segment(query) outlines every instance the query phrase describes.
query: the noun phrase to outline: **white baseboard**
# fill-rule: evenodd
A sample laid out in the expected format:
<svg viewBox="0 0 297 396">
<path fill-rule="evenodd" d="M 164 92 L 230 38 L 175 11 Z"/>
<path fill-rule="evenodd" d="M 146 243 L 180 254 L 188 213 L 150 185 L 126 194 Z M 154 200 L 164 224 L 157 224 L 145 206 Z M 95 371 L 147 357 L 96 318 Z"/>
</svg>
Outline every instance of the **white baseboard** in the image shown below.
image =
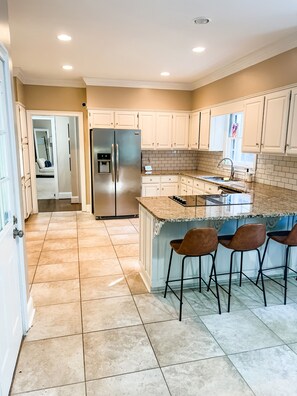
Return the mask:
<svg viewBox="0 0 297 396">
<path fill-rule="evenodd" d="M 86 211 L 87 213 L 91 213 L 91 204 L 87 204 L 86 207 Z"/>
<path fill-rule="evenodd" d="M 71 196 L 71 203 L 80 203 L 79 196 Z"/>
<path fill-rule="evenodd" d="M 58 195 L 58 199 L 71 199 L 72 195 L 72 193 L 70 192 L 59 192 Z"/>
<path fill-rule="evenodd" d="M 32 297 L 30 296 L 28 301 L 27 304 L 27 320 L 26 327 L 28 327 L 24 330 L 27 332 L 30 328 L 32 326 L 35 313 L 35 310 Z"/>
</svg>

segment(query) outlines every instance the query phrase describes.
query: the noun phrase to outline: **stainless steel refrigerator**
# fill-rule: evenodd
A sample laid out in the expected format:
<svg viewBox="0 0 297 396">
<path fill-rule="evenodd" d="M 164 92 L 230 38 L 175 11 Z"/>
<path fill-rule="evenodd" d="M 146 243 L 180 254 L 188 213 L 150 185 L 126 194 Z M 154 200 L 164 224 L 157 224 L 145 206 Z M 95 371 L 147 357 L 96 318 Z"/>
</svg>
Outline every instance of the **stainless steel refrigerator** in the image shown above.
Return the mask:
<svg viewBox="0 0 297 396">
<path fill-rule="evenodd" d="M 96 129 L 91 130 L 92 173 L 93 211 L 95 216 L 99 218 L 103 217 L 134 216 L 138 215 L 138 203 L 135 198 L 141 194 L 141 130 L 135 130 Z"/>
</svg>

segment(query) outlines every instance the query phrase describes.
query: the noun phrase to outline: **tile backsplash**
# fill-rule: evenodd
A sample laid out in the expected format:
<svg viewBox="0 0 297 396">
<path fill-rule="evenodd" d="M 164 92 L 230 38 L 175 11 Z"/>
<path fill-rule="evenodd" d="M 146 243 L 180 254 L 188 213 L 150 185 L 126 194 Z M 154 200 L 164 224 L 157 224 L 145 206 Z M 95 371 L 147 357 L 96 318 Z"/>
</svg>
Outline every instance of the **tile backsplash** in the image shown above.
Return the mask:
<svg viewBox="0 0 297 396">
<path fill-rule="evenodd" d="M 142 151 L 142 166 L 147 165 L 151 165 L 154 170 L 170 170 L 174 171 L 183 170 L 193 170 L 197 169 L 197 158 L 199 154 L 197 151 L 183 150 L 177 150 L 163 151 L 159 150 L 157 151 Z"/>
</svg>

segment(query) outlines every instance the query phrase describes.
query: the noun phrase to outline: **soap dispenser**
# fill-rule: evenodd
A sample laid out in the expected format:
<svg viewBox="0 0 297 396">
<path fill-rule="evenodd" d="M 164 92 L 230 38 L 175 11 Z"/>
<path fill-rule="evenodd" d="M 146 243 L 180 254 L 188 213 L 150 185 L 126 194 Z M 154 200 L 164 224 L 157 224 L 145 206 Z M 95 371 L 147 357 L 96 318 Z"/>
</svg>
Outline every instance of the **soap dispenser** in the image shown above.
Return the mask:
<svg viewBox="0 0 297 396">
<path fill-rule="evenodd" d="M 252 182 L 252 173 L 251 175 L 250 171 L 248 167 L 246 171 L 246 176 L 245 181 L 249 183 L 250 182 Z"/>
</svg>

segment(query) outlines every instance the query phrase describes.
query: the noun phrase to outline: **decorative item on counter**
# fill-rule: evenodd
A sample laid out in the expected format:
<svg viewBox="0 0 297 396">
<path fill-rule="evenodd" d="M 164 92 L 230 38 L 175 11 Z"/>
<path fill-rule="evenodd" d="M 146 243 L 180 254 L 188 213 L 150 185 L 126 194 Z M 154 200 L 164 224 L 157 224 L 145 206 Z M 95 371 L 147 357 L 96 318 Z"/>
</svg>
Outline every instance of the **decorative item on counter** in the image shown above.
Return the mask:
<svg viewBox="0 0 297 396">
<path fill-rule="evenodd" d="M 144 166 L 145 172 L 145 174 L 152 174 L 152 166 L 150 165 L 146 165 Z"/>
<path fill-rule="evenodd" d="M 246 173 L 245 181 L 249 183 L 253 181 L 253 175 L 254 174 L 250 173 L 250 171 L 248 167 Z"/>
</svg>

